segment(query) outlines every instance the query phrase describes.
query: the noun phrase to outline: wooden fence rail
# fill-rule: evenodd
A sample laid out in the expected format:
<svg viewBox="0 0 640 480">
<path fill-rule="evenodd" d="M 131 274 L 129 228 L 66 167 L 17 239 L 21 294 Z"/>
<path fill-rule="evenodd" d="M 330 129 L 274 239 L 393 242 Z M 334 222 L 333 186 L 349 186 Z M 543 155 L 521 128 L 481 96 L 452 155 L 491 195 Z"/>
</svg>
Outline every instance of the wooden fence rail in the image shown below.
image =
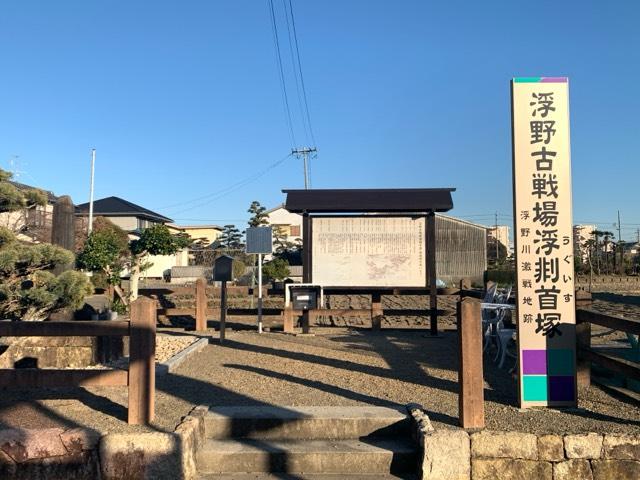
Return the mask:
<svg viewBox="0 0 640 480">
<path fill-rule="evenodd" d="M 68 369 L 0 369 L 0 388 L 35 388 L 93 386 L 128 386 L 128 424 L 149 424 L 154 419 L 156 307 L 154 301 L 142 297 L 131 303 L 131 321 L 24 322 L 0 321 L 0 336 L 130 336 L 130 358 L 128 370 Z"/>
<path fill-rule="evenodd" d="M 640 381 L 640 364 L 598 351 L 591 346 L 591 325 L 594 324 L 633 335 L 640 335 L 640 321 L 608 314 L 588 308 L 589 301 L 583 303 L 576 310 L 578 371 L 578 385 L 583 386 L 589 386 L 591 382 L 591 364 L 594 363 L 613 372 L 628 378 Z"/>
</svg>

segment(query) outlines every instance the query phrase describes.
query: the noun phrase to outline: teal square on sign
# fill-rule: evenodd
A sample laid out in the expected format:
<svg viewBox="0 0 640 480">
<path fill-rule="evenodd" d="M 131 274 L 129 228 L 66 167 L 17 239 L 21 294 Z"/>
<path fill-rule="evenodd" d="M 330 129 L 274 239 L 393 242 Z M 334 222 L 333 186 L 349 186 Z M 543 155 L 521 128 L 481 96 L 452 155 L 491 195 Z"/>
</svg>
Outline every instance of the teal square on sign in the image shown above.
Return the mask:
<svg viewBox="0 0 640 480">
<path fill-rule="evenodd" d="M 573 376 L 575 375 L 573 350 L 569 349 L 549 349 L 547 352 L 547 374 L 550 376 Z"/>
<path fill-rule="evenodd" d="M 523 375 L 523 397 L 524 401 L 547 401 L 547 375 Z"/>
</svg>

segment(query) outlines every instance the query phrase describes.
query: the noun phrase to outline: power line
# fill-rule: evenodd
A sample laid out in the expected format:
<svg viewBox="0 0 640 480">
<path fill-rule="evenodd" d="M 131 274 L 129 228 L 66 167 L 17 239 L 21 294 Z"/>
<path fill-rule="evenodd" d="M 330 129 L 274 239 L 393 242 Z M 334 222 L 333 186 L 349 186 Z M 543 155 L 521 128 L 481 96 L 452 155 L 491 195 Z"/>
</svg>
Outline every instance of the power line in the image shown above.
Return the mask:
<svg viewBox="0 0 640 480">
<path fill-rule="evenodd" d="M 301 58 L 300 54 L 294 15 L 291 0 L 287 0 L 289 1 L 289 12 L 291 17 L 291 21 L 293 30 L 298 68 L 300 79 L 302 89 L 307 121 L 312 142 L 314 147 L 316 147 L 316 143 L 312 128 L 305 85 L 302 67 L 301 64 Z"/>
<path fill-rule="evenodd" d="M 271 164 L 262 170 L 255 173 L 229 186 L 215 192 L 178 203 L 162 207 L 158 207 L 158 209 L 170 209 L 186 205 L 203 200 L 207 200 L 203 202 L 177 211 L 172 214 L 180 213 L 209 204 L 209 203 L 237 190 L 254 181 L 261 177 L 281 164 L 291 156 L 291 154 L 289 154 L 284 157 Z"/>
<path fill-rule="evenodd" d="M 270 10 L 276 55 L 277 60 L 284 105 L 292 143 L 292 147 L 295 147 L 297 144 L 294 133 L 292 117 L 287 94 L 285 78 L 282 60 L 278 35 L 277 25 L 274 8 L 273 0 L 269 0 Z"/>
</svg>

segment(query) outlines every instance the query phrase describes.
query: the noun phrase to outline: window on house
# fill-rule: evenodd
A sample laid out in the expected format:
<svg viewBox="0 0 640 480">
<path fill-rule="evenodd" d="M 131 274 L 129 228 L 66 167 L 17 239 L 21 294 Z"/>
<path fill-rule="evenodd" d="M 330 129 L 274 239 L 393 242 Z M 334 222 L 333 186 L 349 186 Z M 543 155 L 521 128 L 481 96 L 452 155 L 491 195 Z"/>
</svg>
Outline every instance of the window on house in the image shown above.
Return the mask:
<svg viewBox="0 0 640 480">
<path fill-rule="evenodd" d="M 290 228 L 290 235 L 293 236 L 300 236 L 300 226 L 298 225 L 292 225 Z"/>
</svg>

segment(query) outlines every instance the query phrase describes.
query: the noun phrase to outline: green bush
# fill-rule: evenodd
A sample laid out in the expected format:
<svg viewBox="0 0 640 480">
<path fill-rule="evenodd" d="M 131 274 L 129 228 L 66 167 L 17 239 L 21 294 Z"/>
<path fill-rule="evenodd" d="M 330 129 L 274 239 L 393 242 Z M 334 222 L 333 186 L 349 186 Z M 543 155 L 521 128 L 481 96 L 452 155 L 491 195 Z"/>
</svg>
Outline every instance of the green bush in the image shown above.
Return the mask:
<svg viewBox="0 0 640 480">
<path fill-rule="evenodd" d="M 501 285 L 515 285 L 516 281 L 516 275 L 514 270 L 487 270 L 487 281 L 492 281 Z"/>
</svg>

